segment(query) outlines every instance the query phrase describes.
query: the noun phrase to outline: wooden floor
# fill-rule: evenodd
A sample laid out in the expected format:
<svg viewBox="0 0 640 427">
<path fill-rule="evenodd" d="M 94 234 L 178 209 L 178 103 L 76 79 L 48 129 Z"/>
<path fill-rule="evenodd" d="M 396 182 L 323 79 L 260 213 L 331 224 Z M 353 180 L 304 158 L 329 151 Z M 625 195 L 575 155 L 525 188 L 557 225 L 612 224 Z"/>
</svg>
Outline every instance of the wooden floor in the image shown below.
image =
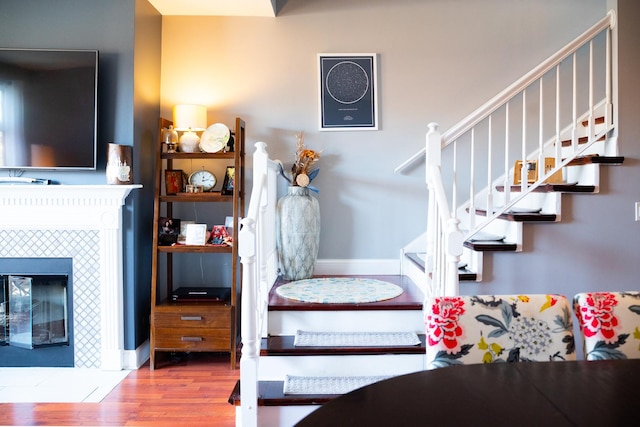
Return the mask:
<svg viewBox="0 0 640 427">
<path fill-rule="evenodd" d="M 230 370 L 229 354 L 192 353 L 183 358 L 166 358 L 164 363 L 158 360 L 156 370 L 150 371 L 148 364 L 131 373 L 100 403 L 44 403 L 0 404 L 0 426 L 34 426 L 169 426 L 173 427 L 188 426 L 235 427 L 235 407 L 227 402 L 239 377 L 240 369 Z M 405 292 L 400 297 L 378 303 L 356 304 L 360 310 L 374 309 L 378 310 L 421 307 L 423 296 L 407 278 L 399 276 L 359 276 L 388 281 L 401 286 Z M 307 304 L 280 298 L 273 292 L 270 299 L 270 310 L 303 310 L 312 308 L 318 310 L 336 310 L 353 309 L 351 304 Z"/>
<path fill-rule="evenodd" d="M 158 365 L 154 371 L 150 371 L 148 364 L 130 373 L 101 403 L 36 403 L 0 404 L 0 425 L 39 426 L 201 426 L 230 427 L 235 426 L 235 407 L 227 402 L 239 376 L 239 369 L 231 370 L 228 354 L 192 353 L 182 358 L 167 359 L 165 364 Z"/>
</svg>

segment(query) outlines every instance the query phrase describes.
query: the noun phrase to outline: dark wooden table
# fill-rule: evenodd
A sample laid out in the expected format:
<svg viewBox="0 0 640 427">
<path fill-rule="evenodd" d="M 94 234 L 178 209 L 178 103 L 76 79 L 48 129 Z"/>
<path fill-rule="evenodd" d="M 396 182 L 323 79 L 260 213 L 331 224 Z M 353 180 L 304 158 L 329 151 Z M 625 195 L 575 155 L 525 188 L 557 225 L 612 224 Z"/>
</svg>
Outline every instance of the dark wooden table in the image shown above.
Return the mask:
<svg viewBox="0 0 640 427">
<path fill-rule="evenodd" d="M 344 395 L 322 406 L 298 423 L 298 427 L 325 426 L 512 426 L 625 426 L 640 425 L 640 360 L 617 360 L 613 361 L 586 361 L 466 365 L 443 368 L 400 376 L 379 382 Z"/>
</svg>

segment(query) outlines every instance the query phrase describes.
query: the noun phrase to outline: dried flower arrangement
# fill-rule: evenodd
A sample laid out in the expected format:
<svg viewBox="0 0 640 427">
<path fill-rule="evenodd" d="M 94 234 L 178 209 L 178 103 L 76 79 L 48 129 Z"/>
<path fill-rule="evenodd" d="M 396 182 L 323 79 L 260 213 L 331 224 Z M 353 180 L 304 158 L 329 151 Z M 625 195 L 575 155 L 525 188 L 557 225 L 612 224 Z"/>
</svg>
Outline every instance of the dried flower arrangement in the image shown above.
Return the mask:
<svg viewBox="0 0 640 427">
<path fill-rule="evenodd" d="M 319 172 L 319 168 L 312 169 L 313 165 L 319 160 L 321 152 L 306 148 L 304 142 L 304 132 L 296 133 L 297 145 L 295 160 L 291 168 L 291 177 L 288 177 L 284 172 L 282 164 L 280 164 L 280 174 L 293 186 L 307 187 L 312 190 L 318 192 L 316 188 L 309 186 L 310 182 L 316 177 Z"/>
</svg>

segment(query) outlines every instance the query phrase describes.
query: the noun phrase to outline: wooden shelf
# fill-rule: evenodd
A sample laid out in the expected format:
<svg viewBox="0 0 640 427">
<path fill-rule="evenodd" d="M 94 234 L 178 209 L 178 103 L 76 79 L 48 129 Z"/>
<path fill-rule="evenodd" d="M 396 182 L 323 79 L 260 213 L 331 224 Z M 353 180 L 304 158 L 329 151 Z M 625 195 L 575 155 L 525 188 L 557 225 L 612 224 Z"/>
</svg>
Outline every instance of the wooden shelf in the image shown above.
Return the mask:
<svg viewBox="0 0 640 427">
<path fill-rule="evenodd" d="M 160 218 L 177 218 L 174 214 L 180 204 L 190 203 L 207 204 L 225 204 L 232 207 L 233 219 L 232 236 L 239 236 L 239 220 L 244 214 L 244 164 L 245 122 L 236 117 L 235 125 L 234 152 L 206 153 L 202 152 L 192 153 L 167 153 L 162 138 L 164 128 L 168 128 L 173 123 L 161 118 L 159 122 L 159 135 L 156 150 L 152 279 L 150 329 L 150 369 L 155 369 L 155 352 L 228 352 L 230 356 L 230 367 L 235 370 L 237 361 L 236 353 L 239 330 L 240 311 L 237 307 L 240 300 L 241 282 L 240 262 L 237 245 L 187 245 L 181 244 L 159 245 Z M 212 285 L 229 289 L 229 297 L 221 301 L 175 301 L 168 299 L 170 294 L 189 281 L 181 277 L 175 263 L 190 254 L 205 255 L 208 261 L 221 254 L 231 255 L 231 262 L 226 258 L 220 258 L 221 262 L 230 271 L 222 276 L 231 278 L 227 283 Z M 187 162 L 194 159 L 205 160 L 210 167 L 229 167 L 231 162 L 236 170 L 233 179 L 233 194 L 223 195 L 220 191 L 168 194 L 164 184 L 165 170 L 178 169 Z M 224 224 L 225 216 L 205 219 L 209 229 L 214 224 Z M 178 218 L 186 222 L 192 218 Z M 228 212 L 227 208 L 220 211 Z M 180 257 L 173 256 L 181 253 Z"/>
<path fill-rule="evenodd" d="M 161 159 L 170 159 L 174 160 L 187 159 L 209 159 L 207 160 L 216 159 L 234 159 L 236 152 L 227 152 L 211 153 L 199 152 L 191 153 L 179 152 L 173 153 L 161 152 Z"/>
<path fill-rule="evenodd" d="M 215 192 L 189 193 L 179 193 L 175 195 L 160 195 L 160 201 L 164 203 L 173 203 L 196 202 L 207 202 L 211 203 L 222 202 L 233 202 L 233 196 L 229 195 L 222 195 L 220 191 Z"/>
<path fill-rule="evenodd" d="M 170 246 L 163 246 L 161 245 L 157 247 L 157 251 L 165 253 L 232 253 L 232 247 L 225 245 L 213 245 L 209 244 L 205 245 L 187 245 L 177 244 Z"/>
</svg>

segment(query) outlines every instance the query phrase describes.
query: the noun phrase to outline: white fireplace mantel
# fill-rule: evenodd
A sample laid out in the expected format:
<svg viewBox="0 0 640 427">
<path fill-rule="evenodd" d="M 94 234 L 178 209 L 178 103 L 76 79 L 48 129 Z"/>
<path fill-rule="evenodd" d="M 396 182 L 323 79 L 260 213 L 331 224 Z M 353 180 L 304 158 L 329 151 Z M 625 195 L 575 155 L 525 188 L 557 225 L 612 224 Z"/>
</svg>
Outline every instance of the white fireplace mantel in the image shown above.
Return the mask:
<svg viewBox="0 0 640 427">
<path fill-rule="evenodd" d="M 143 187 L 139 185 L 8 185 L 0 187 L 0 230 L 98 230 L 99 239 L 99 284 L 91 284 L 95 289 L 95 297 L 100 299 L 100 368 L 104 370 L 123 370 L 124 351 L 123 292 L 122 207 L 131 190 Z"/>
</svg>

